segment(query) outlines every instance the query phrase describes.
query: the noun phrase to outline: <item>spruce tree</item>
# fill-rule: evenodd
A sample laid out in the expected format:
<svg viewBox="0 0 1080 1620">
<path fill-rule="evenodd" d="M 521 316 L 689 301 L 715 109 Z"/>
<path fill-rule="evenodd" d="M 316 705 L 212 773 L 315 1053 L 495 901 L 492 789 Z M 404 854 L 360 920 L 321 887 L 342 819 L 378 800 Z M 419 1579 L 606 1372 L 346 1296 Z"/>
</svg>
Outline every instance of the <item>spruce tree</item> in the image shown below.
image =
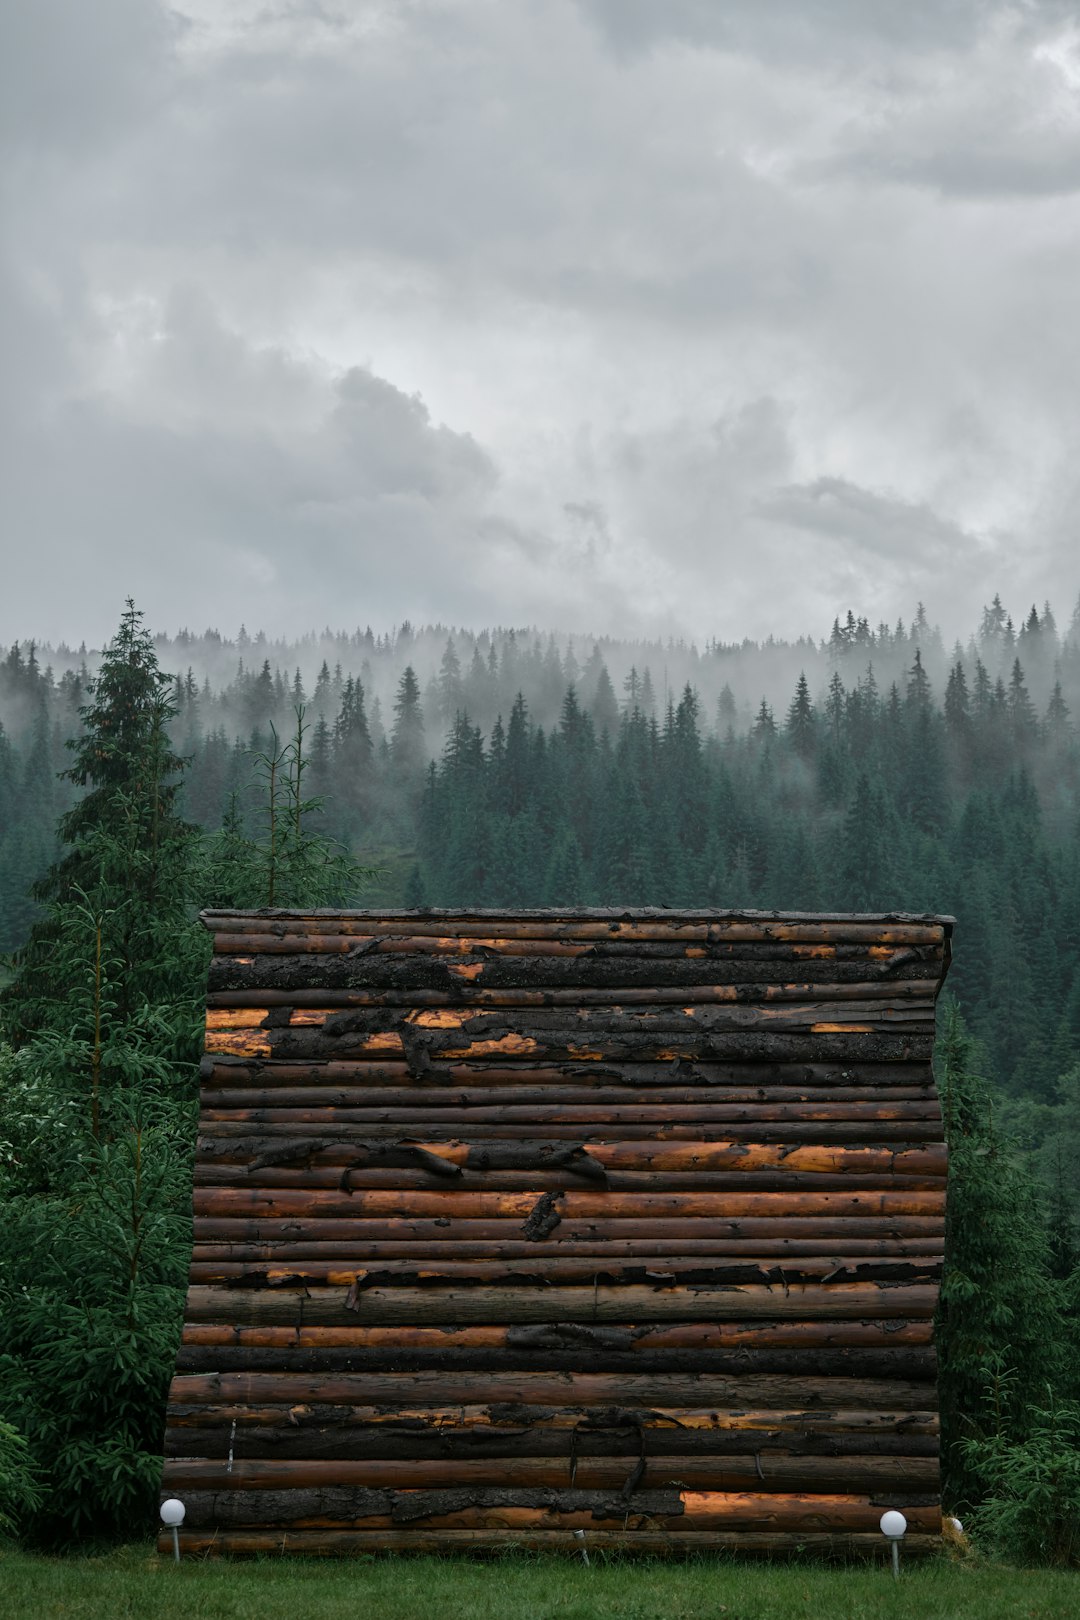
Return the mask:
<svg viewBox="0 0 1080 1620">
<path fill-rule="evenodd" d="M 104 951 L 113 964 L 117 1019 L 122 1023 L 144 1001 L 162 999 L 190 965 L 175 951 L 188 910 L 194 829 L 180 818 L 177 802 L 183 761 L 172 750 L 168 727 L 176 713 L 169 676 L 159 669 L 153 642 L 136 607 L 129 599 L 117 633 L 104 652 L 98 676 L 89 686 L 90 701 L 81 708 L 82 732 L 69 744 L 75 760 L 62 775 L 84 792 L 58 823 L 64 852 L 34 889 L 35 896 L 48 910 L 16 957 L 14 977 L 2 996 L 4 1020 L 17 1041 L 63 1017 L 71 967 L 60 944 L 64 933 L 86 909 L 109 922 Z"/>
</svg>

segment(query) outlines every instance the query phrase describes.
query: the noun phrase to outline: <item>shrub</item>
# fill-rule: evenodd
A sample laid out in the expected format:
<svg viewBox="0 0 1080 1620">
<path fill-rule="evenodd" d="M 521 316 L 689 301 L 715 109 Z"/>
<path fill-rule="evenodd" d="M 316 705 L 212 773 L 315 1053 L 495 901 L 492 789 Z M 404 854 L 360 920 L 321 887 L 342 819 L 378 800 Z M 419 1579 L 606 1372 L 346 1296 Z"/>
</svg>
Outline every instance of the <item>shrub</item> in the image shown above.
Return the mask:
<svg viewBox="0 0 1080 1620">
<path fill-rule="evenodd" d="M 1048 1389 L 1049 1405 L 1029 1411 L 1030 1431 L 1026 1439 L 1014 1441 L 1001 1434 L 964 1443 L 968 1463 L 984 1482 L 990 1494 L 975 1511 L 971 1527 L 976 1539 L 989 1550 L 1014 1562 L 1080 1567 L 1080 1402 L 1056 1403 Z"/>
</svg>

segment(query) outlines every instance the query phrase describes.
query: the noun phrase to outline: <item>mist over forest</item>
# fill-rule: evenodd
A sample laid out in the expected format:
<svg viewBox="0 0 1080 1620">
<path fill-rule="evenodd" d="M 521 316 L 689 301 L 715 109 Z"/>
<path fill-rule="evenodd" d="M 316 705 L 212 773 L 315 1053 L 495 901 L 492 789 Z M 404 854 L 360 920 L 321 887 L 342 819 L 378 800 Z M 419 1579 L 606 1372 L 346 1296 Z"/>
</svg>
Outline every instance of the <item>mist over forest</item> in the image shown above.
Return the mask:
<svg viewBox="0 0 1080 1620">
<path fill-rule="evenodd" d="M 959 918 L 950 988 L 984 1048 L 984 1066 L 1002 1090 L 1005 1115 L 1045 1177 L 1080 1197 L 1080 746 L 1080 604 L 1060 626 L 1049 603 L 1014 616 L 995 596 L 965 641 L 948 646 L 921 604 L 908 622 L 874 625 L 848 611 L 818 640 L 715 643 L 621 641 L 520 629 L 465 630 L 438 625 L 271 640 L 261 633 L 156 635 L 156 657 L 172 679 L 172 745 L 186 761 L 179 804 L 188 818 L 211 832 L 225 825 L 257 839 L 267 817 L 257 758 L 287 749 L 300 721 L 305 796 L 316 801 L 319 830 L 377 872 L 353 896 L 357 904 L 491 906 L 598 904 L 949 911 Z M 78 794 L 62 773 L 98 659 L 91 650 L 15 644 L 0 652 L 0 945 L 16 949 L 39 913 L 30 888 L 56 855 L 54 824 Z"/>
</svg>

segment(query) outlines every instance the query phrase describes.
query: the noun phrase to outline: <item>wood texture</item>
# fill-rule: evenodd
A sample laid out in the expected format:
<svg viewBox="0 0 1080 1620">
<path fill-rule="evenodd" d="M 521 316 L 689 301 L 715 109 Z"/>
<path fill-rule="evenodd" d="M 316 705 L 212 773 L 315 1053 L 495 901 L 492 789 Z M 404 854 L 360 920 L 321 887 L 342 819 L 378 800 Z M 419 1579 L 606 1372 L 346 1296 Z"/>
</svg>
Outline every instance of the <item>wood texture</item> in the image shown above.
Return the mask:
<svg viewBox="0 0 1080 1620">
<path fill-rule="evenodd" d="M 184 1331 L 169 1401 L 163 1492 L 185 1500 L 184 1552 L 493 1551 L 510 1540 L 535 1547 L 621 1546 L 674 1555 L 715 1547 L 778 1556 L 801 1548 L 879 1554 L 882 1508 L 904 1509 L 912 1552 L 931 1547 L 940 1525 L 933 1318 L 942 1256 L 946 1159 L 930 1062 L 936 998 L 949 962 L 951 918 L 647 911 L 623 912 L 204 913 L 213 934 L 194 1197 L 195 1237 Z"/>
</svg>

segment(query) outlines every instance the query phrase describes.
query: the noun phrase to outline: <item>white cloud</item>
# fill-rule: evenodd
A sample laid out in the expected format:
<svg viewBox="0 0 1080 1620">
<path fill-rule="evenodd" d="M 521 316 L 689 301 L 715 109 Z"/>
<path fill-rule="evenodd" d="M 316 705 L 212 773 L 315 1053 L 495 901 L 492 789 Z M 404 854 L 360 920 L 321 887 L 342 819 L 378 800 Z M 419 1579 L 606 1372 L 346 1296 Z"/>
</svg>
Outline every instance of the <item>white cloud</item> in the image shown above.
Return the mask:
<svg viewBox="0 0 1080 1620">
<path fill-rule="evenodd" d="M 328 620 L 428 617 L 715 633 L 725 638 L 816 629 L 847 605 L 893 618 L 921 595 L 963 624 L 989 588 L 1020 596 L 1073 597 L 1080 242 L 1080 74 L 1071 6 L 982 0 L 781 0 L 777 5 L 635 0 L 364 0 L 360 3 L 181 0 L 183 15 L 137 0 L 45 1 L 8 12 L 1 184 L 10 227 L 0 268 L 7 365 L 0 382 L 8 566 L 0 635 L 101 636 L 129 589 L 158 623 L 215 621 L 293 629 Z"/>
</svg>

